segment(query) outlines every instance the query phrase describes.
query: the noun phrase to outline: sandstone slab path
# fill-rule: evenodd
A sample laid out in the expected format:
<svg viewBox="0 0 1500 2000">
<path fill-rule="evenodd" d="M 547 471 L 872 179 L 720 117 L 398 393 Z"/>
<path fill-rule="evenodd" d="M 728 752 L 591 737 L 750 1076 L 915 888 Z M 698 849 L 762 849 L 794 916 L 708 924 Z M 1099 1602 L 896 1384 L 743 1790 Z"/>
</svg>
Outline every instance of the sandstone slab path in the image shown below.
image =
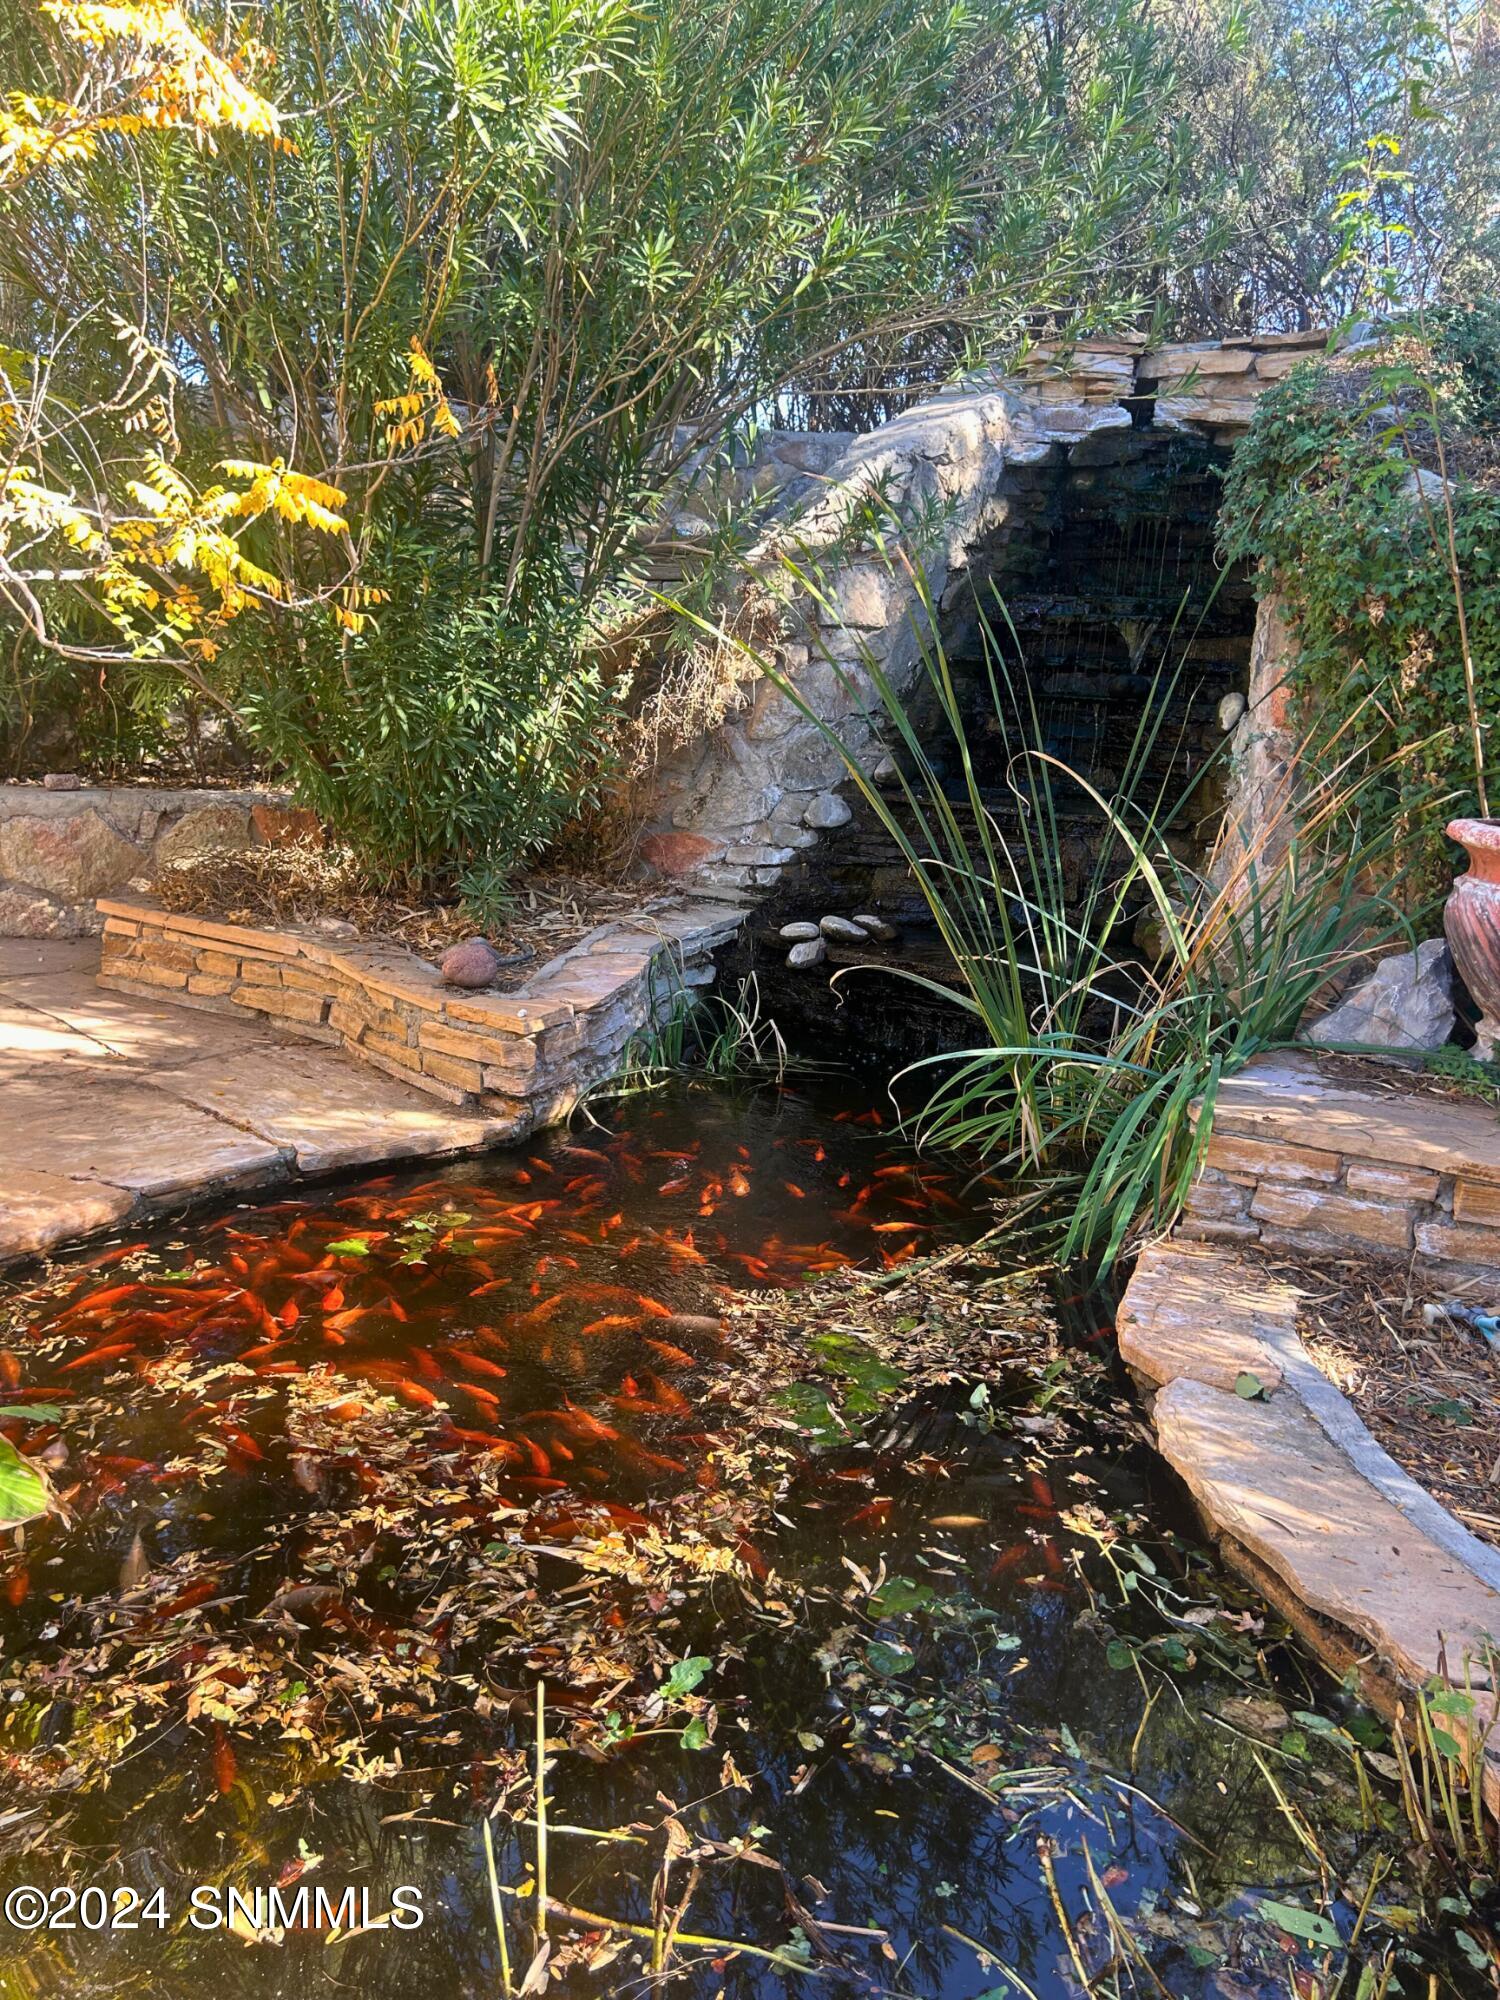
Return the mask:
<svg viewBox="0 0 1500 2000">
<path fill-rule="evenodd" d="M 318 1047 L 261 1021 L 242 1021 L 99 988 L 99 940 L 0 939 L 0 1264 L 26 1258 L 200 1196 L 393 1159 L 463 1154 L 499 1141 L 509 1129 L 504 1119 L 456 1110 L 331 1048 Z"/>
</svg>

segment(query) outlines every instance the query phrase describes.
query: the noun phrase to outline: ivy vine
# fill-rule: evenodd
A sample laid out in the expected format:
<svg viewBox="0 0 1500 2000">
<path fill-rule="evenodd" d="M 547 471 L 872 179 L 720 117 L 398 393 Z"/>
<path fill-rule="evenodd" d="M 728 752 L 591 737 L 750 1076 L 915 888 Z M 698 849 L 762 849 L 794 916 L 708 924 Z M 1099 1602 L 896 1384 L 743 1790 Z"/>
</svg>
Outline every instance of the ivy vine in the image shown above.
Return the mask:
<svg viewBox="0 0 1500 2000">
<path fill-rule="evenodd" d="M 1404 854 L 1420 887 L 1435 889 L 1450 869 L 1453 851 L 1441 832 L 1448 818 L 1477 810 L 1474 742 L 1469 728 L 1460 624 L 1439 461 L 1449 473 L 1456 564 L 1474 669 L 1488 792 L 1500 795 L 1500 743 L 1483 726 L 1500 699 L 1500 314 L 1486 307 L 1444 313 L 1426 327 L 1426 338 L 1398 337 L 1378 356 L 1307 360 L 1260 399 L 1251 429 L 1232 459 L 1219 528 L 1225 556 L 1255 561 L 1259 594 L 1278 592 L 1300 647 L 1292 681 L 1308 712 L 1327 722 L 1355 716 L 1369 755 L 1405 754 L 1391 768 L 1387 804 L 1403 821 Z"/>
</svg>

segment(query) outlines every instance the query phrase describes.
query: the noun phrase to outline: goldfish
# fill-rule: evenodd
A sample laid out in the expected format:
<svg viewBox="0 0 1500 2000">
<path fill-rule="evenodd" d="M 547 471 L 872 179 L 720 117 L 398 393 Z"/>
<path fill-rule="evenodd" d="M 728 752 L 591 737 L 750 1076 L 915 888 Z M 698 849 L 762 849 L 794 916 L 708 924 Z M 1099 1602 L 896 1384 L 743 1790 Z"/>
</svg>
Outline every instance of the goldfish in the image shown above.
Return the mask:
<svg viewBox="0 0 1500 2000">
<path fill-rule="evenodd" d="M 664 1341 L 646 1337 L 645 1344 L 667 1364 L 686 1368 L 698 1366 L 697 1359 L 682 1349 Z"/>
<path fill-rule="evenodd" d="M 507 1375 L 507 1369 L 486 1359 L 452 1347 L 445 1347 L 444 1353 L 450 1355 L 457 1365 L 470 1372 L 477 1373 L 492 1379 L 504 1379 Z"/>
<path fill-rule="evenodd" d="M 393 1392 L 414 1408 L 435 1409 L 439 1407 L 439 1399 L 431 1390 L 407 1377 L 401 1377 L 392 1383 Z M 480 1394 L 467 1385 L 463 1385 L 472 1394 Z"/>
<path fill-rule="evenodd" d="M 89 1351 L 62 1365 L 60 1372 L 70 1372 L 93 1365 L 121 1358 L 135 1351 L 135 1342 L 116 1342 Z"/>
<path fill-rule="evenodd" d="M 228 1793 L 234 1786 L 237 1774 L 237 1764 L 234 1752 L 223 1726 L 216 1722 L 214 1729 L 213 1765 L 216 1788 L 221 1796 Z"/>
</svg>

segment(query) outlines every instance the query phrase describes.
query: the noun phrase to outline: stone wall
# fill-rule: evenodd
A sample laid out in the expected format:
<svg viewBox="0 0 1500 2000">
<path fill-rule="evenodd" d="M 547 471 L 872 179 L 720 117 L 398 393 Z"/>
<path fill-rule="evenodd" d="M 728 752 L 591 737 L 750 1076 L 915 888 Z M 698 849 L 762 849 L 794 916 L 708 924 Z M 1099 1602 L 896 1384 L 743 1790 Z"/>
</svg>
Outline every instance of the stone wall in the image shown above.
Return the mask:
<svg viewBox="0 0 1500 2000">
<path fill-rule="evenodd" d="M 290 808 L 285 794 L 261 789 L 178 789 L 144 785 L 53 788 L 40 784 L 0 784 L 0 936 L 73 937 L 93 934 L 102 927 L 95 900 L 152 877 L 162 865 L 241 849 L 316 828 L 312 816 Z"/>
<path fill-rule="evenodd" d="M 789 604 L 777 666 L 812 711 L 811 719 L 765 676 L 748 682 L 744 705 L 711 733 L 670 757 L 659 771 L 639 851 L 643 863 L 661 874 L 695 880 L 722 894 L 758 899 L 800 853 L 850 816 L 839 789 L 848 774 L 828 727 L 863 770 L 877 770 L 886 754 L 878 703 L 859 663 L 865 648 L 901 694 L 913 681 L 924 623 L 918 580 L 868 547 L 850 549 L 849 525 L 863 501 L 874 497 L 932 525 L 920 552 L 922 585 L 940 615 L 961 604 L 971 589 L 970 560 L 978 549 L 993 563 L 1008 539 L 1028 536 L 1034 495 L 1026 470 L 1060 461 L 1103 432 L 1155 425 L 1225 445 L 1244 433 L 1259 393 L 1326 342 L 1322 333 L 1146 349 L 1143 339 L 1033 350 L 1015 375 L 983 371 L 924 401 L 869 434 L 793 441 L 787 433 L 772 434 L 764 472 L 746 471 L 773 499 L 770 524 L 754 560 L 773 578 L 780 550 L 831 551 L 835 566 L 824 605 L 801 598 Z M 700 534 L 690 503 L 674 512 L 659 553 L 668 565 Z"/>
<path fill-rule="evenodd" d="M 340 1046 L 346 1053 L 455 1106 L 485 1111 L 508 1119 L 507 1136 L 518 1137 L 566 1115 L 586 1089 L 616 1071 L 628 1040 L 666 1015 L 681 994 L 713 982 L 712 951 L 733 934 L 744 913 L 706 902 L 602 926 L 509 993 L 463 991 L 445 984 L 434 966 L 397 946 L 369 943 L 314 927 L 263 930 L 167 912 L 143 898 L 109 898 L 99 904 L 104 923 L 100 985 L 212 1010 L 261 1016 L 311 1040 Z"/>
<path fill-rule="evenodd" d="M 1176 1233 L 1190 1240 L 1315 1253 L 1359 1251 L 1411 1259 L 1437 1283 L 1481 1284 L 1491 1297 L 1500 1263 L 1500 1126 L 1491 1107 L 1472 1099 L 1434 1095 L 1417 1087 L 1399 1092 L 1400 1070 L 1371 1071 L 1389 1081 L 1363 1086 L 1350 1066 L 1300 1054 L 1262 1058 L 1220 1088 L 1204 1163 Z"/>
</svg>

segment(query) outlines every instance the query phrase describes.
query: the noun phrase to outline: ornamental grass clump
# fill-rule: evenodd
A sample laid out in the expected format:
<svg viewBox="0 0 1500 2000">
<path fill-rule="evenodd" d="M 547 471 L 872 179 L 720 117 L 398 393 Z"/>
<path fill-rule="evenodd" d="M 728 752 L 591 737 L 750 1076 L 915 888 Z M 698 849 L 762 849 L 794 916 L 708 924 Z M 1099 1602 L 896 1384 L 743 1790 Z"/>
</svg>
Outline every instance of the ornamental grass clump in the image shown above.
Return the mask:
<svg viewBox="0 0 1500 2000">
<path fill-rule="evenodd" d="M 1064 1219 L 1057 1254 L 1110 1267 L 1134 1234 L 1172 1223 L 1202 1159 L 1221 1082 L 1261 1052 L 1291 1042 L 1305 1009 L 1334 976 L 1398 937 L 1415 942 L 1392 819 L 1380 808 L 1390 760 L 1367 757 L 1360 708 L 1302 746 L 1290 776 L 1250 828 L 1231 815 L 1198 867 L 1180 856 L 1204 773 L 1175 795 L 1154 774 L 1169 692 L 1182 670 L 1163 665 L 1111 796 L 1047 750 L 1026 682 L 1007 667 L 990 619 L 978 615 L 987 713 L 966 715 L 920 571 L 877 535 L 884 559 L 911 580 L 918 664 L 900 680 L 856 634 L 839 635 L 854 659 L 824 657 L 848 697 L 895 752 L 899 790 L 878 786 L 770 656 L 759 666 L 839 751 L 850 779 L 903 853 L 954 966 L 951 980 L 890 968 L 969 1017 L 974 1033 L 964 1046 L 920 1059 L 892 1081 L 924 1090 L 907 1128 L 923 1145 L 965 1150 L 1001 1171 L 1052 1183 Z M 1087 798 L 1102 830 L 1081 886 L 1065 881 L 1061 804 L 1070 788 Z M 1004 741 L 1012 806 L 1003 827 L 980 787 L 972 747 L 982 729 Z M 788 583 L 831 619 L 835 610 L 812 568 L 787 560 Z M 1128 941 L 1141 913 L 1152 916 L 1161 951 L 1151 959 Z"/>
</svg>

